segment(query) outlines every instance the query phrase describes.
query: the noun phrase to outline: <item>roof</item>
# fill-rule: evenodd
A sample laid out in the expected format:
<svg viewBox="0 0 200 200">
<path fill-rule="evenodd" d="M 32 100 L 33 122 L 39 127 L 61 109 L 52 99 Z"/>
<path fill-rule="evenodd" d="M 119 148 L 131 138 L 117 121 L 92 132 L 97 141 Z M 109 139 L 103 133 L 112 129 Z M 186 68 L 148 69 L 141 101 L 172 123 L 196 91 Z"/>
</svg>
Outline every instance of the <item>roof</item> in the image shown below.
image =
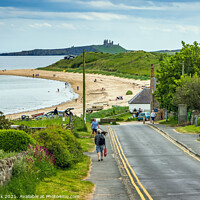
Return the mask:
<svg viewBox="0 0 200 200">
<path fill-rule="evenodd" d="M 145 88 L 142 90 L 131 99 L 128 103 L 131 104 L 150 104 L 151 100 L 151 93 L 150 88 Z"/>
</svg>

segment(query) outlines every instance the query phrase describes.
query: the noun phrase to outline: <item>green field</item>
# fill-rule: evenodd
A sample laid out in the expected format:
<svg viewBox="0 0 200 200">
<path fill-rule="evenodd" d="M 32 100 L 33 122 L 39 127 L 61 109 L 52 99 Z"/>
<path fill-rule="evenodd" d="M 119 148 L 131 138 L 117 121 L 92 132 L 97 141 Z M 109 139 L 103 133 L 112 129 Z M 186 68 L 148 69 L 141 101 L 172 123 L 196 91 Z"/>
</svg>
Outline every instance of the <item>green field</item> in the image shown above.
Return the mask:
<svg viewBox="0 0 200 200">
<path fill-rule="evenodd" d="M 153 53 L 141 51 L 133 51 L 130 52 L 114 54 L 95 52 L 90 52 L 86 53 L 85 59 L 86 67 L 86 73 L 88 73 L 110 75 L 121 77 L 139 79 L 145 80 L 150 78 L 150 68 L 151 64 L 156 65 L 155 69 L 157 68 L 160 60 L 163 56 L 163 54 L 157 53 Z M 63 59 L 49 66 L 42 68 L 38 68 L 42 70 L 59 71 L 73 72 L 82 73 L 83 65 L 83 59 L 82 54 L 73 59 L 68 60 Z"/>
</svg>

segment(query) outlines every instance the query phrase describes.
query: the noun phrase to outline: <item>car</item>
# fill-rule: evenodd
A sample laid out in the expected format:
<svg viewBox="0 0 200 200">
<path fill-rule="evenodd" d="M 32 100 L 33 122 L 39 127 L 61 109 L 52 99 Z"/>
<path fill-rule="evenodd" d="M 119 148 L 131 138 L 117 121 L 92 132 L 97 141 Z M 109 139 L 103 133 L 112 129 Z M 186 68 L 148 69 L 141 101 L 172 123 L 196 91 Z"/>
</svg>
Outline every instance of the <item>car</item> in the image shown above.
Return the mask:
<svg viewBox="0 0 200 200">
<path fill-rule="evenodd" d="M 41 115 L 40 115 L 34 118 L 37 120 L 38 119 L 44 119 L 42 118 L 50 119 L 55 118 L 56 115 L 54 115 L 54 111 L 49 111 L 48 113 Z M 63 117 L 63 112 L 62 111 L 58 111 L 58 117 Z"/>
<path fill-rule="evenodd" d="M 145 121 L 151 120 L 150 119 L 150 112 L 142 112 L 140 113 L 139 113 L 138 117 L 138 121 L 143 120 L 143 117 L 145 117 Z"/>
</svg>

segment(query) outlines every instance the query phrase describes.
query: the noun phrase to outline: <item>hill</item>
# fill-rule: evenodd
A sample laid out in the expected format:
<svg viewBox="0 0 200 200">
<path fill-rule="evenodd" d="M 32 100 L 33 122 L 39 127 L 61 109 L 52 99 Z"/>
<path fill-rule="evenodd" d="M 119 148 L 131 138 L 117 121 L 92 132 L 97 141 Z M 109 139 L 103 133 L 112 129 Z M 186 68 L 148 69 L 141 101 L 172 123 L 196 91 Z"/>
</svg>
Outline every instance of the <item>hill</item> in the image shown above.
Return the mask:
<svg viewBox="0 0 200 200">
<path fill-rule="evenodd" d="M 173 55 L 177 52 L 180 52 L 180 49 L 175 49 L 177 50 L 163 50 L 155 51 L 155 52 L 168 54 L 169 55 Z"/>
<path fill-rule="evenodd" d="M 41 56 L 60 55 L 78 55 L 82 54 L 84 48 L 85 50 L 85 52 L 93 52 L 98 51 L 96 52 L 113 53 L 117 53 L 126 52 L 126 49 L 125 49 L 119 45 L 111 44 L 107 44 L 109 45 L 96 45 L 84 46 L 67 48 L 57 49 L 37 49 L 25 51 L 8 53 L 4 53 L 0 54 L 0 56 Z"/>
<path fill-rule="evenodd" d="M 99 74 L 112 75 L 122 77 L 138 79 L 150 79 L 150 68 L 151 64 L 157 65 L 162 58 L 162 54 L 158 53 L 153 53 L 141 51 L 133 51 L 131 52 L 114 54 L 95 52 L 87 52 L 85 57 L 86 69 L 86 73 L 95 73 Z M 82 73 L 83 65 L 83 61 L 82 63 L 83 58 L 82 54 L 75 58 L 70 60 L 63 59 L 51 65 L 44 68 L 38 68 L 44 70 L 58 71 L 77 72 Z"/>
</svg>

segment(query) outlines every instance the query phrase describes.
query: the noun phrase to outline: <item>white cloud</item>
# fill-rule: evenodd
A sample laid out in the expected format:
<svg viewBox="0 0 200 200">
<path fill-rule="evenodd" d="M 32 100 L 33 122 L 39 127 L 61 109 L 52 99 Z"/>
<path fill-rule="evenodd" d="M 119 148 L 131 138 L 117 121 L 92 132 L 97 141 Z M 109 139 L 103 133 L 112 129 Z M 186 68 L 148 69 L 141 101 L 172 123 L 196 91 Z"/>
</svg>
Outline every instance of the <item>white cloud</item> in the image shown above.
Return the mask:
<svg viewBox="0 0 200 200">
<path fill-rule="evenodd" d="M 77 29 L 73 26 L 75 25 L 64 23 L 61 24 L 56 26 L 56 27 L 60 28 L 64 28 L 72 30 L 76 30 Z"/>
<path fill-rule="evenodd" d="M 48 23 L 36 23 L 28 25 L 33 28 L 39 28 L 48 27 L 48 28 L 52 27 L 52 25 Z"/>
<path fill-rule="evenodd" d="M 145 31 L 154 31 L 167 32 L 171 32 L 174 30 L 171 28 L 165 28 L 157 25 L 155 26 L 150 26 L 152 27 L 146 26 L 140 26 L 140 30 Z"/>
<path fill-rule="evenodd" d="M 112 2 L 107 0 L 103 1 L 104 0 L 94 1 L 79 1 L 81 0 L 73 2 L 73 3 L 80 4 L 83 6 L 88 6 L 88 7 L 100 9 L 105 10 L 146 10 L 157 11 L 172 10 L 181 11 L 185 10 L 189 11 L 194 10 L 199 10 L 200 4 L 200 2 L 175 2 L 171 3 L 161 2 L 156 2 L 156 5 L 155 3 L 151 1 L 147 1 L 145 7 L 143 4 L 144 2 L 141 3 L 141 5 L 126 4 L 122 3 L 117 4 L 113 3 Z M 65 1 L 63 0 L 50 0 L 53 1 Z"/>
<path fill-rule="evenodd" d="M 0 25 L 4 25 L 4 22 L 0 22 Z"/>
<path fill-rule="evenodd" d="M 196 26 L 184 25 L 177 25 L 176 27 L 179 32 L 184 33 L 192 33 L 198 35 L 200 32 L 200 27 Z"/>
<path fill-rule="evenodd" d="M 50 12 L 32 11 L 26 10 L 8 7 L 6 8 L 0 7 L 0 16 L 7 18 L 24 18 L 25 15 L 27 19 L 33 18 L 31 19 L 54 19 L 52 20 L 61 19 L 73 19 L 92 20 L 119 20 L 128 18 L 125 15 L 109 13 L 97 12 Z M 50 25 L 42 24 L 45 26 L 49 26 Z M 42 25 L 35 25 L 39 27 Z"/>
</svg>

